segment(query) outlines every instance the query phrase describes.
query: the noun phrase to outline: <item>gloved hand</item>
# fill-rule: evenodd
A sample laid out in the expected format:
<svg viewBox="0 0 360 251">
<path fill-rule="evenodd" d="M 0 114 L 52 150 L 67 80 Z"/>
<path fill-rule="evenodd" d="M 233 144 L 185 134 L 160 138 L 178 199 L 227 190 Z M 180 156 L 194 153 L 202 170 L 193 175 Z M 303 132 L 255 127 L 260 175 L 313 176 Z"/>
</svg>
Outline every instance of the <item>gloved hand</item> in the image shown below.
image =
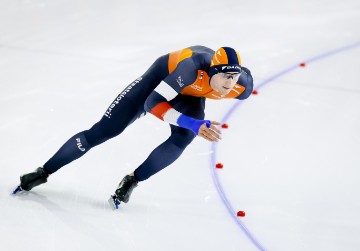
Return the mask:
<svg viewBox="0 0 360 251">
<path fill-rule="evenodd" d="M 209 141 L 217 141 L 222 138 L 218 135 L 222 133 L 216 127 L 216 125 L 220 125 L 220 123 L 215 121 L 203 120 L 194 119 L 194 118 L 182 114 L 179 118 L 177 122 L 178 125 L 184 128 L 188 129 L 192 131 L 197 135 Z"/>
</svg>

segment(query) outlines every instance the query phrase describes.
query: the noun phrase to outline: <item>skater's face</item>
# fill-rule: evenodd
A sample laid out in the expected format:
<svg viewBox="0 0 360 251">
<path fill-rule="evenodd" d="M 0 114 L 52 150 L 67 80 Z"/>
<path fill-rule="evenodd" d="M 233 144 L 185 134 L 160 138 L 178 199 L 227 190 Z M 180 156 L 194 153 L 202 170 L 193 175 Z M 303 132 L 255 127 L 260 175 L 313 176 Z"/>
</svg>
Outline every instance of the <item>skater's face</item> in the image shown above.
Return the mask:
<svg viewBox="0 0 360 251">
<path fill-rule="evenodd" d="M 235 72 L 229 72 L 225 73 L 220 73 L 216 74 L 212 77 L 210 81 L 210 85 L 212 89 L 218 92 L 223 96 L 227 94 L 233 89 L 239 78 L 241 73 Z"/>
</svg>

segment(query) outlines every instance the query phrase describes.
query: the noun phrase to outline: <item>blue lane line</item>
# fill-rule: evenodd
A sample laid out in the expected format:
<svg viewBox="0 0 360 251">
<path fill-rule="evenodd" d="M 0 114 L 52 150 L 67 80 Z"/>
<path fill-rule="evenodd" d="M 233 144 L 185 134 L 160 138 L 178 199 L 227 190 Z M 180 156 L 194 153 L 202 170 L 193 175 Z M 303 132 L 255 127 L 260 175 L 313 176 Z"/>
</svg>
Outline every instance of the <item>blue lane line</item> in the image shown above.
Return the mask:
<svg viewBox="0 0 360 251">
<path fill-rule="evenodd" d="M 214 184 L 220 196 L 230 215 L 235 221 L 241 229 L 250 240 L 259 250 L 264 251 L 266 250 L 261 246 L 261 245 L 254 237 L 245 226 L 237 216 L 237 212 L 235 211 L 227 198 L 220 182 L 216 171 L 214 167 L 215 167 L 216 144 L 214 142 L 212 145 L 212 149 L 213 153 L 211 157 L 211 172 Z"/>
<path fill-rule="evenodd" d="M 226 196 L 218 177 L 215 166 L 216 160 L 216 152 L 217 144 L 212 142 L 211 148 L 213 152 L 211 156 L 211 167 L 210 167 L 213 180 L 218 193 L 227 210 L 236 223 L 253 244 L 261 251 L 265 251 L 265 249 L 255 238 L 245 226 L 243 222 L 237 217 L 237 212 L 233 208 L 231 204 Z M 306 64 L 312 63 L 317 61 L 348 50 L 353 49 L 360 46 L 360 40 L 358 42 L 326 52 L 304 61 L 302 62 Z M 299 68 L 299 63 L 283 70 L 276 74 L 263 81 L 258 85 L 254 89 L 258 90 L 267 84 L 282 76 Z M 240 101 L 231 107 L 221 121 L 223 123 L 227 121 L 235 110 L 244 102 Z"/>
</svg>

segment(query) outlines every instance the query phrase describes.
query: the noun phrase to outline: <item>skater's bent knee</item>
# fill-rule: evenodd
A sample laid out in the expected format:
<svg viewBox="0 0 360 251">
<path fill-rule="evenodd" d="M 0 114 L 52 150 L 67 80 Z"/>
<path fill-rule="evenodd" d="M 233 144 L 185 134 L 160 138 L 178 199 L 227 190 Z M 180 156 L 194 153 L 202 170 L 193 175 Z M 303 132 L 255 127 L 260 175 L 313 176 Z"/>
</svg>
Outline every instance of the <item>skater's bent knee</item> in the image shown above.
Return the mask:
<svg viewBox="0 0 360 251">
<path fill-rule="evenodd" d="M 195 137 L 195 134 L 192 132 L 188 130 L 190 132 L 180 133 L 173 133 L 169 138 L 172 143 L 178 147 L 182 149 L 184 149 L 192 142 Z"/>
</svg>

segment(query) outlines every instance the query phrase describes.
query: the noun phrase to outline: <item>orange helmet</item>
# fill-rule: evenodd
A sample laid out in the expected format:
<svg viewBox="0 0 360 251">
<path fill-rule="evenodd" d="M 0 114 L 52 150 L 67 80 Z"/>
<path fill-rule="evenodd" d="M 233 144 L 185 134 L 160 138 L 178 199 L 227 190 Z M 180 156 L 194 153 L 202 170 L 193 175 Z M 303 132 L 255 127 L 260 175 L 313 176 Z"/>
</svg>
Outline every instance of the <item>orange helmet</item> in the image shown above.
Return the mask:
<svg viewBox="0 0 360 251">
<path fill-rule="evenodd" d="M 220 47 L 214 54 L 212 58 L 209 73 L 210 77 L 220 72 L 240 72 L 242 71 L 241 66 L 241 60 L 240 56 L 238 52 L 232 48 L 228 47 Z"/>
</svg>

